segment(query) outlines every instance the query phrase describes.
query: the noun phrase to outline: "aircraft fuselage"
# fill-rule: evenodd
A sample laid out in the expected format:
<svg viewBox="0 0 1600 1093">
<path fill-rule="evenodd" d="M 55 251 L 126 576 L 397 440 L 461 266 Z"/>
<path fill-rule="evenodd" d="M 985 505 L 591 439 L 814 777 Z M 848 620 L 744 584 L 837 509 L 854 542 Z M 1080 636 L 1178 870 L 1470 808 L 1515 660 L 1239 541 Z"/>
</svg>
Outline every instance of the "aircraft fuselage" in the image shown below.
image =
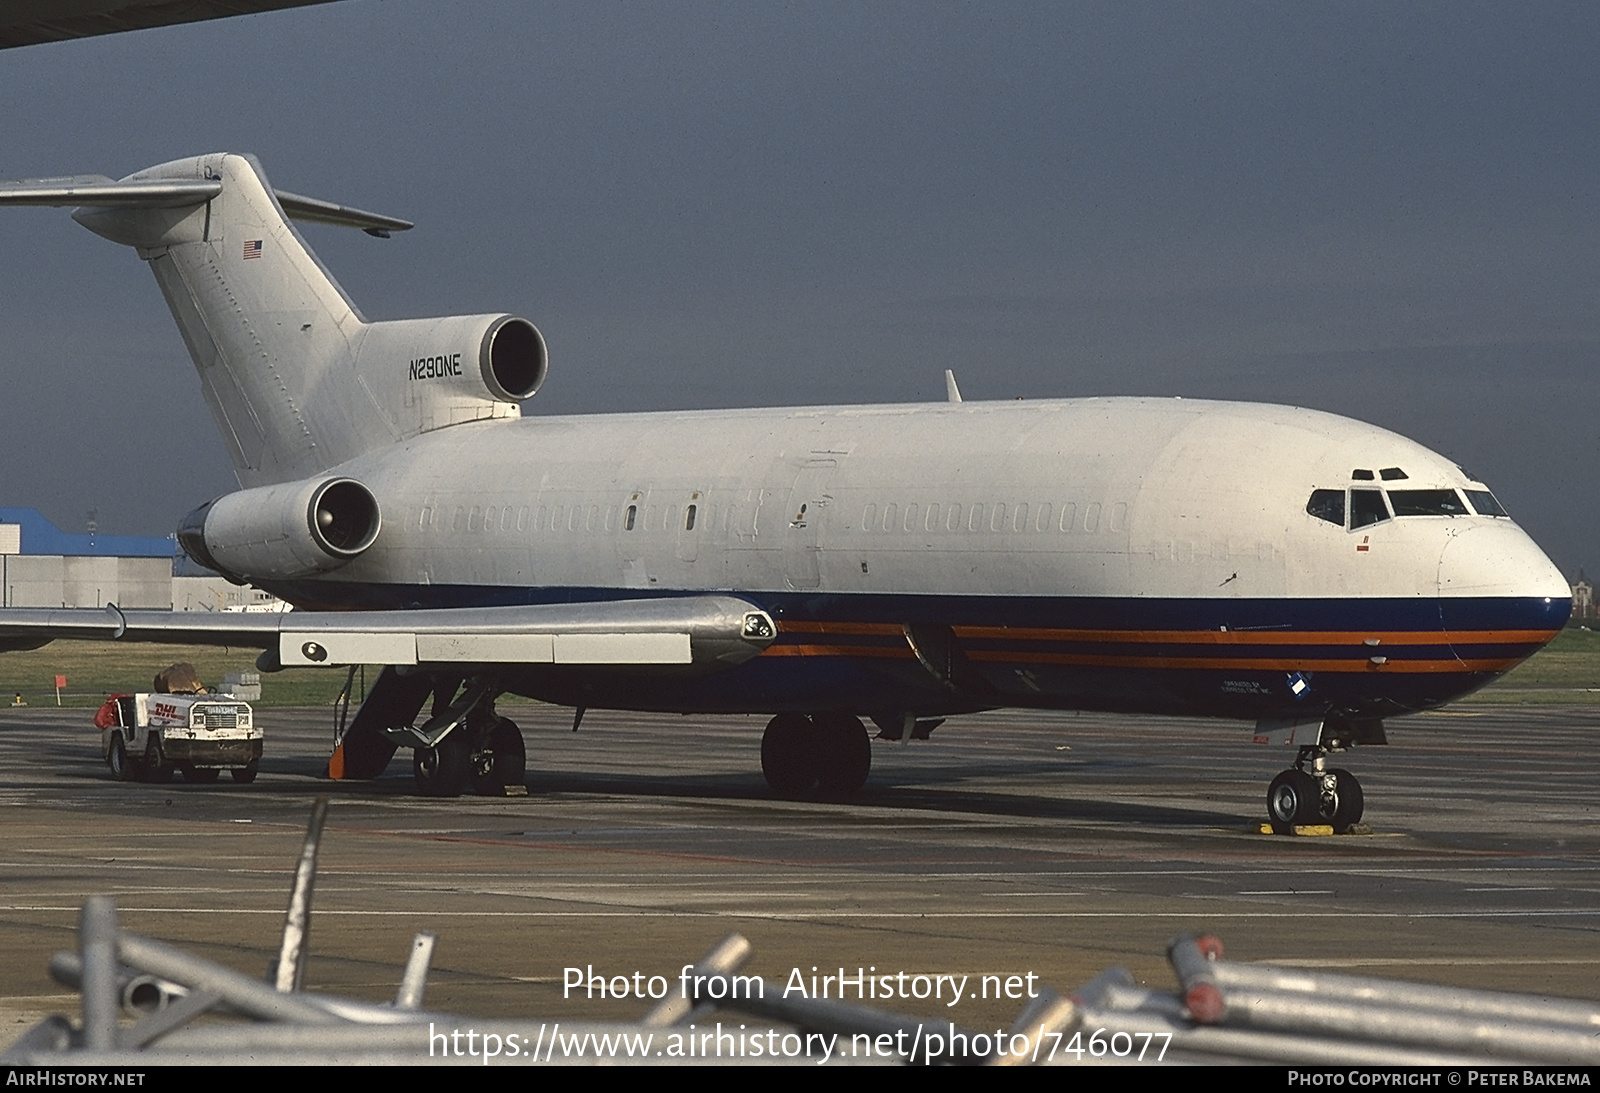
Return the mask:
<svg viewBox="0 0 1600 1093">
<path fill-rule="evenodd" d="M 994 704 L 1281 718 L 1327 708 L 1370 717 L 1437 706 L 1474 689 L 1539 647 L 1566 621 L 1570 591 L 1558 571 L 1508 517 L 1477 514 L 1461 498 L 1484 487 L 1443 457 L 1386 430 L 1316 411 L 1254 404 L 1113 398 L 638 414 L 489 421 L 439 429 L 333 469 L 368 484 L 383 509 L 383 529 L 370 551 L 331 575 L 262 584 L 305 608 L 420 608 L 575 602 L 729 590 L 767 609 L 779 623 L 779 640 L 750 663 L 711 679 L 683 681 L 527 670 L 515 689 L 556 702 L 667 710 L 880 710 L 940 714 Z M 1352 490 L 1389 493 L 1382 518 L 1358 527 Z M 1342 524 L 1307 512 L 1314 490 L 1344 495 Z M 1444 490 L 1458 512 L 1392 515 Z"/>
</svg>

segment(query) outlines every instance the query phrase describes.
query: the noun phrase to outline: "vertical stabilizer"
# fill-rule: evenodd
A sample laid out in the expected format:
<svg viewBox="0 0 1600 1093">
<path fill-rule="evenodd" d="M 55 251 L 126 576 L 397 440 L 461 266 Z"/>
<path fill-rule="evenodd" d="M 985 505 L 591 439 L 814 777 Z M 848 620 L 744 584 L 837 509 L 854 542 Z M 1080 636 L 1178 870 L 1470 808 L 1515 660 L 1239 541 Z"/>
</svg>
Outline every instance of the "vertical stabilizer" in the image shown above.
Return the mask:
<svg viewBox="0 0 1600 1093">
<path fill-rule="evenodd" d="M 173 162 L 141 172 L 123 182 L 210 178 L 221 182 L 221 191 L 204 205 L 187 209 L 80 208 L 74 218 L 101 235 L 135 246 L 150 264 L 198 370 L 203 392 L 227 443 L 241 483 L 248 486 L 305 478 L 397 436 L 387 430 L 371 435 L 383 418 L 352 404 L 362 393 L 351 372 L 351 339 L 363 326 L 361 316 L 290 225 L 254 157 L 220 154 Z"/>
<path fill-rule="evenodd" d="M 534 394 L 547 372 L 544 338 L 527 320 L 496 314 L 368 323 L 307 246 L 288 217 L 356 227 L 378 236 L 410 227 L 407 222 L 273 190 L 257 160 L 247 155 L 214 154 L 162 164 L 117 181 L 90 175 L 0 184 L 0 205 L 72 205 L 78 222 L 110 240 L 134 247 L 152 268 L 198 371 L 202 390 L 228 445 L 241 485 L 253 487 L 310 478 L 368 452 L 425 431 L 467 422 L 520 416 L 520 401 Z"/>
</svg>

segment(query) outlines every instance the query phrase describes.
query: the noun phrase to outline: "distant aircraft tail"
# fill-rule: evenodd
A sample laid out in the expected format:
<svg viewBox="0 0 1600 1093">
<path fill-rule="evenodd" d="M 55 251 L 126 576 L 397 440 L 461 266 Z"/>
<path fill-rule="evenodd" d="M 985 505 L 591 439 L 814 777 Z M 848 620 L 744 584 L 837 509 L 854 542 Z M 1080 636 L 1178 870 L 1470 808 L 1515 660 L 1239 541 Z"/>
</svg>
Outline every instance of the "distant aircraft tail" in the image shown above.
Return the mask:
<svg viewBox="0 0 1600 1093">
<path fill-rule="evenodd" d="M 162 164 L 117 181 L 95 175 L 0 184 L 0 204 L 73 205 L 74 219 L 105 238 L 134 247 L 150 264 L 198 370 L 204 395 L 229 448 L 241 484 L 248 487 L 308 479 L 361 454 L 432 429 L 468 421 L 520 416 L 519 402 L 535 393 L 548 369 L 544 339 L 529 321 L 508 315 L 483 315 L 368 323 L 290 223 L 290 218 L 355 227 L 380 236 L 410 228 L 410 223 L 274 190 L 254 156 L 214 154 Z"/>
</svg>

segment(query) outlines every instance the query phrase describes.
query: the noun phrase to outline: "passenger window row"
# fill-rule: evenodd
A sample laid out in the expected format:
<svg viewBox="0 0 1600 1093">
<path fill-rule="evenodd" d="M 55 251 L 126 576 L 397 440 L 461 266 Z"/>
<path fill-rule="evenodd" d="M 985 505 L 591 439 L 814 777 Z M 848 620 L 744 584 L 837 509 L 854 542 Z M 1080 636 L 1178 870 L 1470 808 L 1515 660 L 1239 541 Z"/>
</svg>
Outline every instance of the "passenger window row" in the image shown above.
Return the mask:
<svg viewBox="0 0 1600 1093">
<path fill-rule="evenodd" d="M 689 503 L 681 508 L 674 504 L 647 506 L 642 513 L 638 504 L 628 504 L 619 514 L 617 506 L 589 504 L 522 506 L 457 506 L 448 521 L 449 530 L 472 532 L 488 531 L 523 532 L 611 532 L 619 526 L 628 532 L 645 528 L 647 522 L 657 530 L 672 531 L 681 524 L 682 530 L 692 532 L 707 522 L 700 503 Z M 426 505 L 419 513 L 419 528 L 438 527 L 437 509 Z M 721 515 L 729 519 L 736 518 L 737 506 L 722 506 Z M 714 523 L 719 512 L 713 505 L 708 521 Z"/>
<path fill-rule="evenodd" d="M 1034 504 L 976 503 L 965 506 L 961 503 L 891 504 L 868 503 L 862 511 L 861 529 L 870 532 L 1047 532 L 1095 532 L 1104 527 L 1113 532 L 1125 532 L 1128 525 L 1128 502 L 1119 502 L 1106 506 L 1097 501 L 1080 507 L 1076 502 Z"/>
</svg>

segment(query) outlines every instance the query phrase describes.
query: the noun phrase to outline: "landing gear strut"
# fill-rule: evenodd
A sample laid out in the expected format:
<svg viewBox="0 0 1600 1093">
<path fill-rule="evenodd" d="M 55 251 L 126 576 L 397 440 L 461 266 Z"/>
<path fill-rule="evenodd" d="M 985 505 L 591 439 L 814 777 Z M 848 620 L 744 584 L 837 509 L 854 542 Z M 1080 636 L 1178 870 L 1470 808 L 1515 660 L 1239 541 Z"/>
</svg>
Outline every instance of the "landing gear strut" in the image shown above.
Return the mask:
<svg viewBox="0 0 1600 1093">
<path fill-rule="evenodd" d="M 1294 766 L 1274 777 L 1267 794 L 1267 810 L 1271 827 L 1275 834 L 1290 834 L 1295 826 L 1329 825 L 1338 833 L 1344 833 L 1361 820 L 1364 808 L 1364 797 L 1360 784 L 1349 771 L 1325 766 L 1331 750 L 1320 745 L 1300 746 Z"/>
<path fill-rule="evenodd" d="M 515 723 L 498 715 L 493 705 L 497 692 L 491 679 L 471 679 L 457 697 L 460 679 L 438 682 L 433 689 L 434 700 L 432 717 L 420 728 L 405 727 L 386 730 L 385 735 L 413 748 L 413 771 L 417 792 L 423 796 L 454 798 L 467 791 L 490 796 L 503 795 L 508 787 L 522 784 L 526 770 L 526 753 L 522 734 Z"/>
<path fill-rule="evenodd" d="M 780 713 L 769 722 L 762 740 L 762 769 L 770 788 L 779 796 L 796 797 L 816 792 L 824 797 L 845 797 L 858 790 L 865 784 L 871 766 L 871 743 L 862 722 L 851 714 L 826 712 L 813 714 Z"/>
</svg>

